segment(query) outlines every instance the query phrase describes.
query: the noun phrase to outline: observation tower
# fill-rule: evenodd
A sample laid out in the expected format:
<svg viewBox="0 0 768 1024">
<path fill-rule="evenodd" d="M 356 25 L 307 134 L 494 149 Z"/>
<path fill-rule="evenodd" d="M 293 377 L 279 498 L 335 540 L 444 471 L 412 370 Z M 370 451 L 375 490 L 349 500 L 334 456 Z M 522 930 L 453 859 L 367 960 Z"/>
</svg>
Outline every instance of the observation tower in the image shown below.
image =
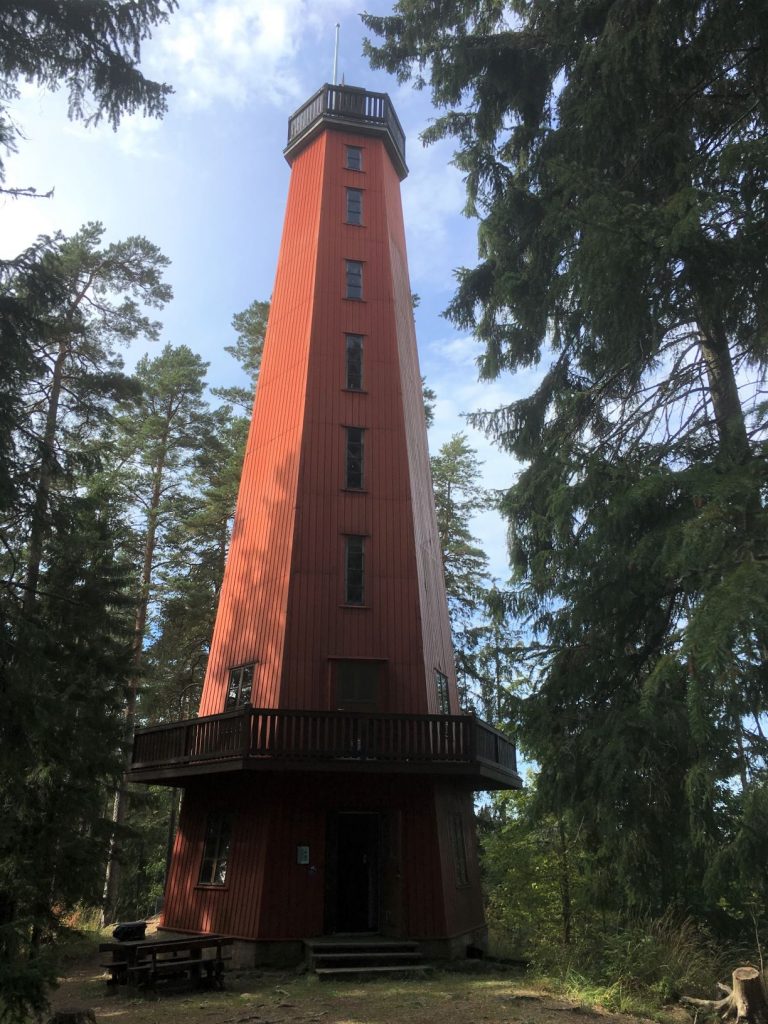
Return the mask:
<svg viewBox="0 0 768 1024">
<path fill-rule="evenodd" d="M 297 960 L 303 940 L 342 934 L 417 940 L 428 956 L 459 956 L 484 942 L 485 933 L 473 814 L 473 791 L 519 787 L 514 746 L 503 734 L 459 709 L 440 547 L 435 517 L 400 194 L 406 171 L 404 134 L 388 96 L 348 86 L 325 85 L 290 118 L 286 151 L 291 177 L 278 266 L 232 535 L 198 717 L 136 732 L 130 780 L 183 787 L 184 794 L 167 887 L 163 925 L 178 931 L 223 933 L 254 942 L 255 963 Z"/>
</svg>

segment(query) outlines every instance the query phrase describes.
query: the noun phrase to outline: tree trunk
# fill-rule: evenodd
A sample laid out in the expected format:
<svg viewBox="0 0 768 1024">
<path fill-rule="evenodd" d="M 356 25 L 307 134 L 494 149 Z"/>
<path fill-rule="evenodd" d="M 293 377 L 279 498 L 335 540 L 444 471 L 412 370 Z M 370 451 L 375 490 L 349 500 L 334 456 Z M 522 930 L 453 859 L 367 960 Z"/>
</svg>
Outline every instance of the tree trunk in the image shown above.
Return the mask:
<svg viewBox="0 0 768 1024">
<path fill-rule="evenodd" d="M 41 454 L 40 467 L 31 519 L 29 542 L 29 550 L 26 567 L 23 609 L 25 615 L 30 616 L 35 608 L 42 555 L 46 530 L 45 523 L 55 463 L 55 442 L 58 423 L 58 412 L 63 380 L 64 367 L 69 351 L 67 343 L 63 340 L 60 342 L 52 373 L 50 393 L 43 436 L 40 448 Z"/>
<path fill-rule="evenodd" d="M 722 1018 L 734 1015 L 737 1022 L 745 1021 L 749 1024 L 768 1024 L 768 1002 L 765 979 L 759 970 L 751 966 L 743 966 L 734 970 L 732 977 L 732 988 L 722 984 L 717 986 L 727 993 L 722 1000 L 705 1000 L 682 996 L 680 1002 L 701 1011 L 721 1014 Z"/>
<path fill-rule="evenodd" d="M 163 480 L 167 451 L 168 430 L 166 429 L 160 456 L 154 474 L 152 494 L 147 516 L 147 529 L 140 587 L 140 596 L 134 625 L 132 671 L 124 714 L 126 733 L 130 739 L 134 727 L 139 675 L 143 653 L 143 642 L 148 614 L 148 609 Z M 126 817 L 128 791 L 126 783 L 122 781 L 115 793 L 112 818 L 114 828 L 111 836 L 105 878 L 102 913 L 102 926 L 110 925 L 115 919 L 120 886 L 121 870 L 119 836 Z M 126 770 L 130 768 L 130 747 L 126 755 Z"/>
</svg>

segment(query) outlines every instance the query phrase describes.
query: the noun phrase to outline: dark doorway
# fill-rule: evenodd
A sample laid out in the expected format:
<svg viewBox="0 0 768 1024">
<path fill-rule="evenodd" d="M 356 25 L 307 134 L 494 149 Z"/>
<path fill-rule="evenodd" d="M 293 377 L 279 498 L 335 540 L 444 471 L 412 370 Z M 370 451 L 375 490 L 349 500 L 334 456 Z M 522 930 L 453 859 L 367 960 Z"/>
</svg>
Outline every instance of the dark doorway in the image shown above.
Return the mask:
<svg viewBox="0 0 768 1024">
<path fill-rule="evenodd" d="M 375 813 L 353 812 L 337 812 L 329 816 L 328 831 L 326 914 L 326 930 L 332 933 L 350 933 L 373 932 L 379 930 L 380 874 L 380 816 Z"/>
</svg>

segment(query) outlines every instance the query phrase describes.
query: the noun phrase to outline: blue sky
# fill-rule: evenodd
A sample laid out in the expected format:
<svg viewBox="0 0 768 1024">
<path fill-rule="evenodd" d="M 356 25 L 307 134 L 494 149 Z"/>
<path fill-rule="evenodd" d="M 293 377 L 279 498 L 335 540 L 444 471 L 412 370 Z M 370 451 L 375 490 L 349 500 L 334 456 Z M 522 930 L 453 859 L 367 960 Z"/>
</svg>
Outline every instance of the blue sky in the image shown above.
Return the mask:
<svg viewBox="0 0 768 1024">
<path fill-rule="evenodd" d="M 500 489 L 514 480 L 515 464 L 465 425 L 460 414 L 509 402 L 530 390 L 532 373 L 487 384 L 476 381 L 477 343 L 455 331 L 440 315 L 453 294 L 455 268 L 476 262 L 476 223 L 461 216 L 464 197 L 462 178 L 451 165 L 451 142 L 423 148 L 418 136 L 435 115 L 426 92 L 418 92 L 369 67 L 362 55 L 363 28 L 352 0 L 181 0 L 180 9 L 143 49 L 142 68 L 147 75 L 174 85 L 169 112 L 162 121 L 127 117 L 116 134 L 107 126 L 87 129 L 66 119 L 66 95 L 42 93 L 26 85 L 12 111 L 24 134 L 18 153 L 7 160 L 7 185 L 56 188 L 53 200 L 0 199 L 0 257 L 12 256 L 41 233 L 74 232 L 87 220 L 102 220 L 108 241 L 144 233 L 173 261 L 167 276 L 174 289 L 174 301 L 162 312 L 163 342 L 186 343 L 210 363 L 209 380 L 212 387 L 239 381 L 238 366 L 222 349 L 234 340 L 230 318 L 254 299 L 267 299 L 272 291 L 290 169 L 283 156 L 289 115 L 332 76 L 335 23 L 341 23 L 339 74 L 349 84 L 389 93 L 405 131 L 409 175 L 402 187 L 412 289 L 422 297 L 416 318 L 421 368 L 438 397 L 430 447 L 433 452 L 455 431 L 466 430 L 484 463 L 485 485 Z M 473 527 L 489 554 L 494 575 L 506 579 L 505 526 L 495 512 L 479 516 Z M 152 345 L 135 343 L 124 355 L 129 366 Z M 388 13 L 386 3 L 369 3 L 370 13 Z"/>
</svg>

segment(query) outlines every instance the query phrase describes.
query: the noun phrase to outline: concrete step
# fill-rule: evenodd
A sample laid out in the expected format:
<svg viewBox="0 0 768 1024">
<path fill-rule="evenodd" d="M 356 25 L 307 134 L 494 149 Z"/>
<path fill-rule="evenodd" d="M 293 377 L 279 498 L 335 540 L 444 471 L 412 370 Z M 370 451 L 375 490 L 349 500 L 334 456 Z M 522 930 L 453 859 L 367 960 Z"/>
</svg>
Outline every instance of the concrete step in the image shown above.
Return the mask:
<svg viewBox="0 0 768 1024">
<path fill-rule="evenodd" d="M 315 967 L 350 966 L 376 966 L 405 965 L 423 962 L 420 952 L 368 952 L 358 951 L 345 953 L 315 953 L 313 957 L 313 963 Z"/>
<path fill-rule="evenodd" d="M 377 966 L 331 967 L 315 968 L 315 972 L 320 980 L 365 980 L 384 976 L 395 977 L 422 975 L 430 972 L 432 968 L 426 964 Z"/>
<path fill-rule="evenodd" d="M 417 942 L 405 940 L 391 940 L 378 937 L 363 938 L 349 938 L 305 940 L 308 966 L 322 979 L 337 978 L 352 978 L 360 980 L 366 977 L 379 977 L 383 975 L 400 976 L 422 972 L 428 969 L 424 962 Z"/>
<path fill-rule="evenodd" d="M 418 952 L 418 942 L 405 940 L 337 940 L 339 941 L 311 940 L 304 940 L 305 946 L 314 954 L 355 952 L 359 951 L 370 952 Z"/>
</svg>

